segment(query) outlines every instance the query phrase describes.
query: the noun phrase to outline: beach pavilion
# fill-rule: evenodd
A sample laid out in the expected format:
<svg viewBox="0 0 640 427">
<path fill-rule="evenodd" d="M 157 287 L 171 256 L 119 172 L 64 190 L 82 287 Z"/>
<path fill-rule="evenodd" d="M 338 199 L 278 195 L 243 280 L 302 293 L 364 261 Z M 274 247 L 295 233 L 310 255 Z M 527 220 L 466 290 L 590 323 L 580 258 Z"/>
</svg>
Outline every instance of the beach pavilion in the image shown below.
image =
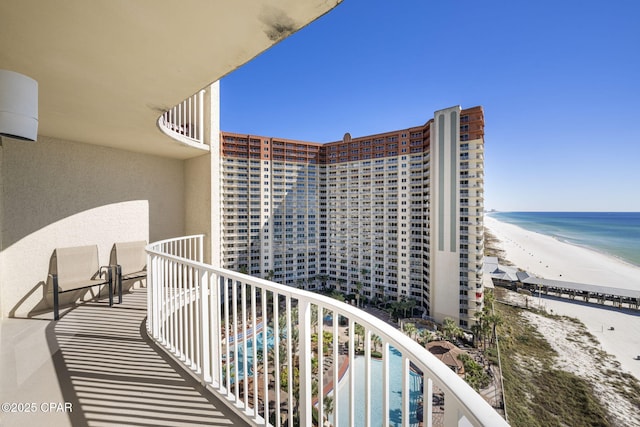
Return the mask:
<svg viewBox="0 0 640 427">
<path fill-rule="evenodd" d="M 462 376 L 464 373 L 464 363 L 457 357 L 461 354 L 464 354 L 465 352 L 450 342 L 445 340 L 438 341 L 432 341 L 427 344 L 426 347 L 429 352 L 434 355 L 457 374 Z"/>
</svg>

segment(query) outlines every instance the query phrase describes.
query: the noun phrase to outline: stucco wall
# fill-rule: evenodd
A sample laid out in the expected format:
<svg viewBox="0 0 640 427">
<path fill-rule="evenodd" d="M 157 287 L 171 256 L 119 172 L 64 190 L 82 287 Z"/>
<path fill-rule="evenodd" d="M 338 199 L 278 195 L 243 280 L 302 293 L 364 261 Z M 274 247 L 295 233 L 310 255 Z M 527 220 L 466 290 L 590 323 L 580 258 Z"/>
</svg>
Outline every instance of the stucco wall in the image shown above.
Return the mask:
<svg viewBox="0 0 640 427">
<path fill-rule="evenodd" d="M 430 245 L 430 316 L 440 323 L 447 317 L 451 318 L 459 324 L 460 292 L 459 203 L 460 198 L 459 185 L 459 117 L 460 107 L 458 106 L 435 112 L 430 151 Z"/>
<path fill-rule="evenodd" d="M 185 162 L 185 180 L 186 184 L 185 191 L 185 235 L 205 234 L 204 255 L 204 261 L 210 264 L 211 254 L 210 245 L 211 213 L 212 209 L 211 200 L 211 180 L 209 179 L 211 166 L 211 156 L 208 152 L 207 154 L 187 160 Z"/>
<path fill-rule="evenodd" d="M 204 117 L 208 117 L 204 123 L 205 144 L 210 145 L 211 149 L 209 153 L 185 161 L 185 230 L 187 235 L 200 234 L 205 234 L 204 249 L 204 262 L 215 266 L 219 266 L 220 250 L 221 241 L 219 236 L 220 222 L 219 208 L 220 204 L 219 195 L 219 182 L 220 162 L 219 158 L 220 110 L 220 97 L 219 82 L 215 82 L 205 90 L 204 105 Z"/>
<path fill-rule="evenodd" d="M 2 190 L 0 204 L 1 233 L 0 272 L 0 313 L 4 316 L 23 316 L 49 309 L 51 297 L 47 277 L 54 248 L 98 244 L 101 266 L 108 263 L 113 242 L 140 240 L 152 241 L 184 234 L 184 161 L 128 152 L 103 147 L 52 139 L 40 136 L 35 144 L 5 139 L 0 157 L 0 180 Z"/>
</svg>

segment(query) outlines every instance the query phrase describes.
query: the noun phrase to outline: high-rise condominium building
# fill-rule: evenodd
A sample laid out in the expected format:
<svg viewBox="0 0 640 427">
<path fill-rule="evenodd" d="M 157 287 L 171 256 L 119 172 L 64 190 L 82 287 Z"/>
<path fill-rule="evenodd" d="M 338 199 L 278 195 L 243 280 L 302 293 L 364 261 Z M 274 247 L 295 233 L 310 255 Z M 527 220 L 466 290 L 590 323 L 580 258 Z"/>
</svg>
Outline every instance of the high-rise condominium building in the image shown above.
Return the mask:
<svg viewBox="0 0 640 427">
<path fill-rule="evenodd" d="M 434 117 L 424 125 L 353 139 L 347 132 L 342 140 L 325 144 L 222 132 L 221 137 L 221 163 L 222 266 L 290 285 L 313 289 L 328 286 L 372 300 L 413 300 L 437 321 L 449 316 L 467 328 L 473 321 L 475 312 L 482 309 L 483 297 L 482 272 L 483 240 L 483 158 L 484 118 L 482 107 L 464 109 L 454 107 L 435 112 Z"/>
</svg>

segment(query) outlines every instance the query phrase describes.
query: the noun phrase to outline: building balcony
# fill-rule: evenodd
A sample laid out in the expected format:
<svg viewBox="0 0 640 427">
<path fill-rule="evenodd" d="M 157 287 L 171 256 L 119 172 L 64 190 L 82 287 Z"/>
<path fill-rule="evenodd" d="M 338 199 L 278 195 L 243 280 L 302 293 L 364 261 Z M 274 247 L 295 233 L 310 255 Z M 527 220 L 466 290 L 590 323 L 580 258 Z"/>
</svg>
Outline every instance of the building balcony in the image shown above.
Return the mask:
<svg viewBox="0 0 640 427">
<path fill-rule="evenodd" d="M 1 413 L 2 426 L 37 426 L 140 425 L 187 426 L 216 425 L 250 425 L 214 395 L 203 389 L 199 383 L 149 337 L 146 326 L 147 306 L 147 288 L 141 287 L 124 294 L 123 303 L 109 307 L 105 298 L 62 310 L 61 320 L 54 322 L 50 312 L 30 318 L 10 318 L 1 320 L 0 349 L 0 395 L 2 402 L 30 402 L 26 410 Z"/>
<path fill-rule="evenodd" d="M 4 158 L 0 179 L 3 183 L 2 206 L 10 206 L 1 217 L 0 286 L 2 301 L 2 401 L 72 403 L 72 411 L 54 415 L 38 406 L 40 418 L 2 418 L 2 424 L 49 425 L 189 425 L 282 425 L 296 417 L 306 427 L 314 417 L 343 425 L 354 425 L 354 419 L 408 425 L 416 421 L 420 401 L 424 402 L 425 424 L 501 425 L 505 423 L 468 387 L 402 334 L 352 307 L 308 293 L 203 264 L 203 251 L 213 258 L 222 238 L 217 204 L 202 204 L 217 194 L 202 183 L 220 180 L 216 147 L 219 123 L 218 86 L 210 82 L 227 74 L 286 36 L 278 21 L 265 26 L 265 9 L 282 10 L 288 21 L 287 34 L 311 22 L 339 3 L 319 0 L 273 0 L 268 7 L 256 0 L 238 3 L 198 0 L 176 7 L 146 7 L 142 2 L 97 2 L 89 7 L 81 0 L 66 1 L 64 8 L 43 1 L 33 15 L 34 2 L 29 0 L 3 5 L 0 26 L 7 35 L 20 23 L 23 37 L 0 37 L 3 65 L 38 79 L 41 90 L 39 137 L 45 142 L 24 147 L 15 141 L 2 140 Z M 109 309 L 99 300 L 68 310 L 57 324 L 38 314 L 51 297 L 44 282 L 54 248 L 93 244 L 99 245 L 101 265 L 108 262 L 112 242 L 130 240 L 154 241 L 182 234 L 186 229 L 207 233 L 206 250 L 201 236 L 151 245 L 148 249 L 148 286 L 125 295 L 125 303 Z M 247 140 L 222 149 L 246 159 L 235 160 L 237 179 L 222 177 L 224 192 L 246 187 L 246 164 L 258 153 Z M 247 264 L 247 239 L 233 229 L 224 237 L 233 243 L 226 259 Z M 364 326 L 366 343 L 363 358 L 355 358 L 355 325 Z M 254 212 L 254 207 L 233 208 L 219 214 L 222 221 Z M 292 282 L 297 278 L 289 266 L 276 268 L 274 277 Z M 193 240 L 199 248 L 193 259 L 171 251 L 186 247 Z M 327 316 L 347 318 L 348 333 L 339 325 L 322 325 Z M 337 339 L 319 338 L 314 348 L 313 330 L 324 328 Z M 377 337 L 381 338 L 382 361 L 371 360 Z M 446 405 L 434 407 L 431 402 L 434 393 L 444 393 Z M 292 212 L 306 209 L 302 199 L 291 202 Z M 373 393 L 375 380 L 387 385 L 379 396 Z M 335 409 L 325 412 L 323 402 L 333 397 Z M 249 335 L 262 336 L 262 352 Z M 97 173 L 107 165 L 118 173 Z M 33 209 L 34 202 L 57 209 Z M 399 354 L 399 369 L 391 360 Z M 373 408 L 384 408 L 378 418 Z M 363 375 L 356 369 L 363 360 Z M 225 37 L 233 27 L 234 37 Z M 391 386 L 400 377 L 398 389 Z M 361 418 L 357 408 L 366 408 Z"/>
<path fill-rule="evenodd" d="M 170 109 L 158 118 L 158 126 L 161 131 L 179 143 L 205 151 L 209 151 L 209 145 L 205 144 L 204 131 L 205 106 L 204 102 L 205 96 L 205 91 L 201 90 Z"/>
</svg>

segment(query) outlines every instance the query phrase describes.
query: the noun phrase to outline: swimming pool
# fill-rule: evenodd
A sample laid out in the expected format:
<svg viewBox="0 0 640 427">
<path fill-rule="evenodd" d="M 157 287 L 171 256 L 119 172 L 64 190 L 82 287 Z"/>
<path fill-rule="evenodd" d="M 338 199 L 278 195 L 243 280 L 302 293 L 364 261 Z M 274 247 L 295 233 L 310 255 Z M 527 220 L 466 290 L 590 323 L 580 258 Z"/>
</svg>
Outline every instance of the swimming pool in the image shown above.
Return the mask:
<svg viewBox="0 0 640 427">
<path fill-rule="evenodd" d="M 234 372 L 230 382 L 235 382 L 236 377 L 240 380 L 244 379 L 244 340 L 242 339 L 245 334 L 239 333 L 234 340 L 232 337 L 229 349 L 229 354 L 232 359 L 234 358 L 234 349 L 236 342 L 238 347 L 237 352 L 237 359 L 232 362 L 231 369 Z M 254 362 L 253 357 L 254 354 L 253 349 L 254 337 L 251 329 L 248 330 L 246 335 L 247 359 L 247 366 L 249 371 L 248 376 L 253 376 L 252 367 Z M 262 329 L 262 323 L 256 326 L 257 332 L 256 340 L 258 353 L 263 350 L 264 335 Z M 267 351 L 274 347 L 274 334 L 272 328 L 267 328 Z"/>
<path fill-rule="evenodd" d="M 339 417 L 337 427 L 349 426 L 348 414 L 349 400 L 349 376 L 351 372 L 355 372 L 355 423 L 353 427 L 364 426 L 365 410 L 365 357 L 356 357 L 349 369 L 339 384 L 338 395 L 340 407 L 345 409 L 339 412 Z M 389 362 L 389 417 L 391 426 L 402 426 L 402 356 L 400 352 L 391 346 L 389 352 L 390 357 Z M 369 407 L 370 413 L 371 425 L 382 427 L 383 365 L 381 360 L 371 359 L 371 403 Z M 421 389 L 422 377 L 414 372 L 410 373 L 410 422 L 412 426 L 417 426 L 418 422 L 416 414 L 418 403 L 422 395 Z M 333 416 L 329 420 L 333 425 Z"/>
</svg>

